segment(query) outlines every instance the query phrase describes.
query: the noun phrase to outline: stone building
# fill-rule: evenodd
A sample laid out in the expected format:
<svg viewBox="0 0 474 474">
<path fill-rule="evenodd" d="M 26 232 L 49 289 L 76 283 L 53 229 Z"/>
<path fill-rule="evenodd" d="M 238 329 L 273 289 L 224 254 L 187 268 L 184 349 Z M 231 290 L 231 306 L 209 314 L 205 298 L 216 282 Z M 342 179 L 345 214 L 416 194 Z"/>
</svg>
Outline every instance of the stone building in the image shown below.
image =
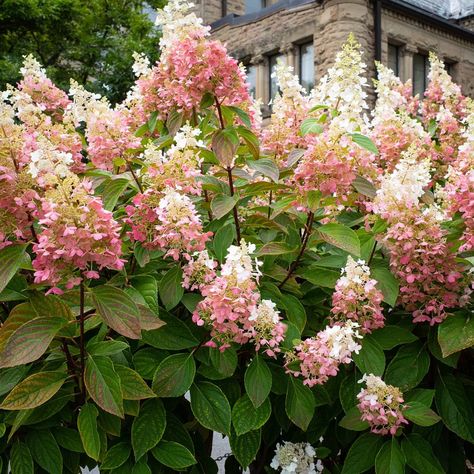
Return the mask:
<svg viewBox="0 0 474 474">
<path fill-rule="evenodd" d="M 445 63 L 454 80 L 462 86 L 464 94 L 474 96 L 474 0 L 198 0 L 196 7 L 197 12 L 211 28 L 212 36 L 226 43 L 230 54 L 245 63 L 253 93 L 267 104 L 278 88 L 270 75 L 278 58 L 282 58 L 293 67 L 303 85 L 309 89 L 327 70 L 333 63 L 336 53 L 350 32 L 354 33 L 364 49 L 370 74 L 374 75 L 374 60 L 380 60 L 391 67 L 403 80 L 412 79 L 415 93 L 422 92 L 427 87 L 428 53 L 433 50 Z"/>
</svg>

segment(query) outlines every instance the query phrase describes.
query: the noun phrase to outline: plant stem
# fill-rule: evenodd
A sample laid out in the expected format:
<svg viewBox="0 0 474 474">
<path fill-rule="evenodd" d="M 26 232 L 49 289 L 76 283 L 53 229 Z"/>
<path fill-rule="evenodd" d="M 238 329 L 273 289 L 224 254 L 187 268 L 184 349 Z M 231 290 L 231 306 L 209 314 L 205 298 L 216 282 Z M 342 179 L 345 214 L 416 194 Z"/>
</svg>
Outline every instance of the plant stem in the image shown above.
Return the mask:
<svg viewBox="0 0 474 474">
<path fill-rule="evenodd" d="M 268 216 L 267 214 L 268 219 L 270 219 L 271 213 L 271 206 L 273 197 L 272 190 L 270 190 L 269 194 L 268 211 Z"/>
<path fill-rule="evenodd" d="M 140 193 L 143 193 L 144 191 L 142 186 L 132 167 L 128 161 L 127 162 L 127 167 L 135 181 L 139 189 Z"/>
<path fill-rule="evenodd" d="M 85 320 L 84 307 L 85 303 L 84 284 L 83 279 L 80 284 L 80 312 L 79 316 L 80 334 L 80 374 L 81 382 L 82 400 L 85 404 L 86 397 L 84 376 L 85 372 L 85 349 L 84 326 Z"/>
<path fill-rule="evenodd" d="M 278 285 L 278 288 L 282 288 L 285 283 L 287 282 L 298 266 L 301 259 L 303 255 L 310 237 L 311 233 L 314 216 L 313 212 L 309 212 L 305 226 L 305 229 L 303 234 L 301 247 L 297 257 L 290 266 L 287 274 L 283 281 Z"/>
<path fill-rule="evenodd" d="M 224 129 L 225 127 L 222 112 L 219 101 L 218 100 L 216 96 L 215 98 L 215 103 L 217 111 L 221 129 Z"/>
<path fill-rule="evenodd" d="M 375 254 L 376 249 L 377 245 L 377 241 L 375 241 L 370 255 L 368 260 L 367 265 L 370 266 L 372 260 Z"/>
<path fill-rule="evenodd" d="M 236 229 L 237 239 L 237 244 L 240 245 L 241 235 L 240 231 L 240 227 L 237 208 L 237 205 L 234 205 L 233 210 L 233 215 Z M 232 173 L 232 169 L 231 167 L 227 167 L 228 178 L 229 182 L 230 194 L 232 196 L 234 196 L 234 190 Z"/>
</svg>

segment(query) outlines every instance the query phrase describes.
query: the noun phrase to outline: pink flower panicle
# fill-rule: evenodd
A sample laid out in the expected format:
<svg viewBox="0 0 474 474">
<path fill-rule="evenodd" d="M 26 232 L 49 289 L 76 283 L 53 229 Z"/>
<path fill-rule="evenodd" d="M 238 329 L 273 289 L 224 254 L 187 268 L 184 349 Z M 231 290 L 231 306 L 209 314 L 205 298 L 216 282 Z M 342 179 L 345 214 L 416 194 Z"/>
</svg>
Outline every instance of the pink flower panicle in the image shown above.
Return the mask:
<svg viewBox="0 0 474 474">
<path fill-rule="evenodd" d="M 376 287 L 377 281 L 370 277 L 370 270 L 363 260 L 354 261 L 350 255 L 347 260 L 346 267 L 341 271 L 342 275 L 336 283 L 335 291 L 332 298 L 332 322 L 339 322 L 349 320 L 355 321 L 359 324 L 361 333 L 369 333 L 384 326 L 384 318 L 381 303 L 383 299 L 383 294 Z"/>
<path fill-rule="evenodd" d="M 308 338 L 303 341 L 294 348 L 294 353 L 288 353 L 286 356 L 286 371 L 296 377 L 300 376 L 304 379 L 303 383 L 311 387 L 317 384 L 324 384 L 332 376 L 337 375 L 340 364 L 349 364 L 352 360 L 352 353 L 358 353 L 361 347 L 356 340 L 362 338 L 357 330 L 359 325 L 351 320 L 345 323 L 327 327 L 323 330 L 318 332 L 315 337 Z"/>
<path fill-rule="evenodd" d="M 189 261 L 183 266 L 183 279 L 182 286 L 186 289 L 192 291 L 201 289 L 206 285 L 210 284 L 216 277 L 216 273 L 215 269 L 219 264 L 209 256 L 207 250 L 202 250 L 204 251 L 197 252 L 190 256 Z"/>
<path fill-rule="evenodd" d="M 357 406 L 361 414 L 361 420 L 368 422 L 372 433 L 383 435 L 389 434 L 394 436 L 403 424 L 409 424 L 403 415 L 404 401 L 402 394 L 399 388 L 387 384 L 379 377 L 369 374 L 364 374 L 359 383 L 366 382 L 366 387 L 357 396 L 359 403 Z"/>
</svg>

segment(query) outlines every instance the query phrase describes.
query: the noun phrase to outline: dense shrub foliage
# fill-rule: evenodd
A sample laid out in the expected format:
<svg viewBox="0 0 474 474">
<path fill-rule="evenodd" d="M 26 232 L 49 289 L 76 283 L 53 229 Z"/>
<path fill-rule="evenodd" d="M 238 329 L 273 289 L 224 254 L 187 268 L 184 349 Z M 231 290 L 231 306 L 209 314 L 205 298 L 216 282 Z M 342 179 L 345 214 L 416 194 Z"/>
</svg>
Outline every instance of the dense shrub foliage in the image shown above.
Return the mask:
<svg viewBox="0 0 474 474">
<path fill-rule="evenodd" d="M 472 351 L 474 336 L 471 295 L 474 258 L 474 105 L 460 93 L 434 54 L 425 98 L 411 97 L 411 84 L 403 84 L 387 68 L 378 64 L 377 103 L 368 112 L 365 71 L 359 44 L 350 36 L 327 75 L 308 96 L 288 67 L 281 63 L 276 71 L 280 92 L 272 104 L 272 122 L 263 128 L 256 103 L 249 97 L 244 73 L 183 2 L 175 0 L 157 15 L 162 26 L 161 59 L 153 68 L 138 54 L 134 68 L 137 79 L 126 100 L 115 107 L 72 81 L 69 96 L 56 87 L 33 57 L 26 57 L 20 83 L 2 93 L 0 116 L 0 294 L 2 323 L 0 336 L 0 472 L 16 474 L 78 472 L 80 467 L 99 465 L 102 473 L 217 473 L 211 450 L 214 431 L 228 436 L 233 454 L 226 460 L 226 472 L 283 473 L 463 473 L 469 468 L 474 438 Z"/>
</svg>

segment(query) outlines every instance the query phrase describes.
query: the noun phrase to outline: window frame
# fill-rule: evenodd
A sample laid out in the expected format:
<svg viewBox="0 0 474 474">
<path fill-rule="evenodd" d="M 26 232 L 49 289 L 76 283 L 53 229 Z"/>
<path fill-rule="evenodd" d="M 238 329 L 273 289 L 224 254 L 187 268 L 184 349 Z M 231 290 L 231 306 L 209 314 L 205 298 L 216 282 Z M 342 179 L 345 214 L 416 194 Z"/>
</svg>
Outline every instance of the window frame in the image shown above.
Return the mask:
<svg viewBox="0 0 474 474">
<path fill-rule="evenodd" d="M 424 70 L 423 81 L 423 94 L 420 94 L 422 98 L 428 86 L 429 61 L 429 57 L 428 54 L 422 51 L 419 51 L 413 54 L 412 77 L 412 82 L 413 86 L 412 88 L 414 96 L 418 93 L 417 88 L 415 82 L 415 57 L 423 57 L 423 66 Z"/>
<path fill-rule="evenodd" d="M 298 53 L 297 54 L 297 60 L 298 68 L 297 70 L 299 82 L 308 92 L 315 86 L 316 78 L 314 63 L 314 50 L 315 52 L 314 43 L 314 39 L 311 37 L 301 41 L 296 44 Z M 311 45 L 313 54 L 312 61 L 312 85 L 311 89 L 307 89 L 303 84 L 303 58 L 302 49 Z"/>
<path fill-rule="evenodd" d="M 393 70 L 394 74 L 398 77 L 400 76 L 400 55 L 401 45 L 389 40 L 387 43 L 387 66 L 391 69 Z M 395 54 L 395 71 L 391 68 L 390 53 L 391 48 L 394 48 Z"/>
</svg>

